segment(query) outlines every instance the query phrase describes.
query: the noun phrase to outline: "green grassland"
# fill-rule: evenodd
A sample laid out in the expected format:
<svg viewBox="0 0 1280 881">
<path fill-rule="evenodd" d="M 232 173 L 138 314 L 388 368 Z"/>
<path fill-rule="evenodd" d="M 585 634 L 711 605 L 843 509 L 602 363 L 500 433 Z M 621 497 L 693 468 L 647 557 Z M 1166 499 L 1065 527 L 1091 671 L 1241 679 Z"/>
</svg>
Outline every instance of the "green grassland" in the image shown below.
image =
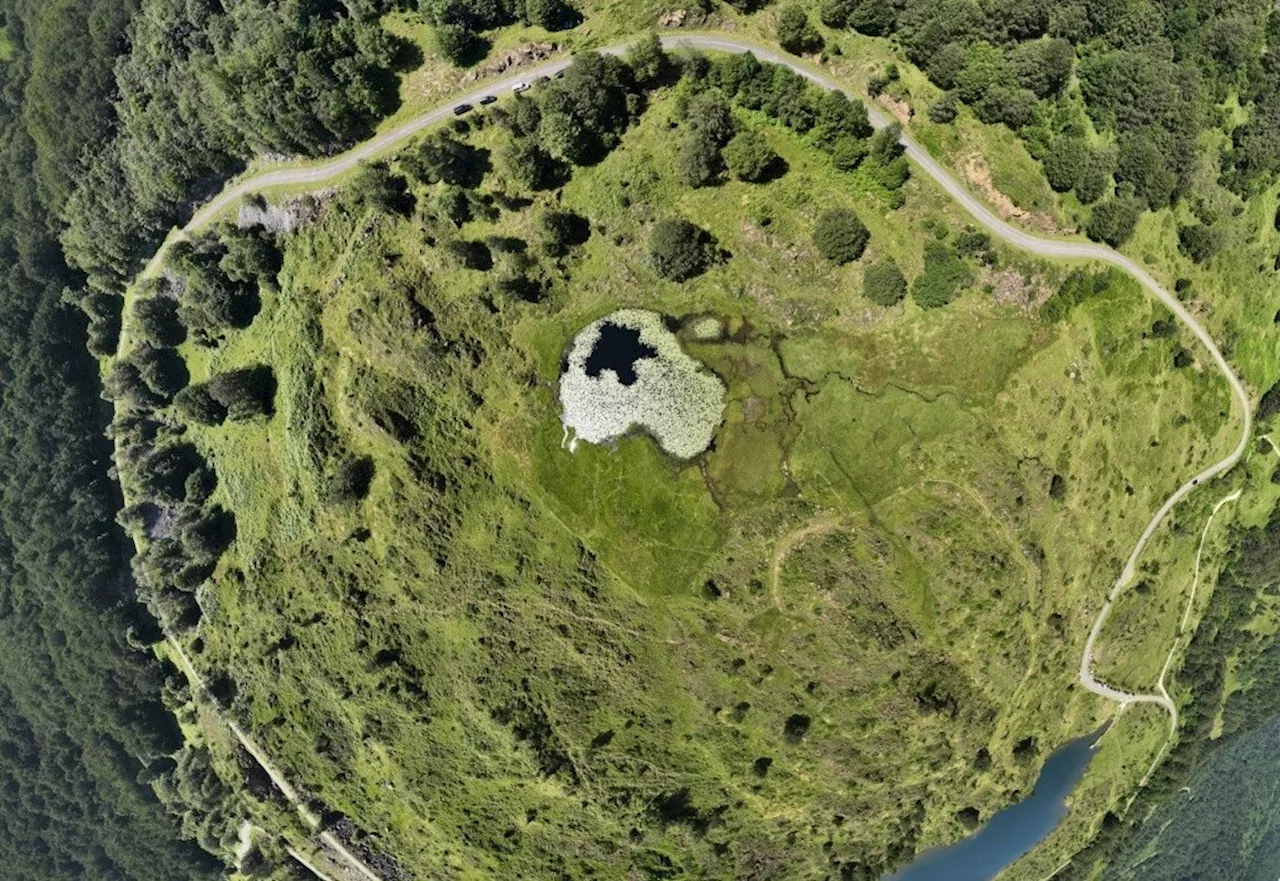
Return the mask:
<svg viewBox="0 0 1280 881">
<path fill-rule="evenodd" d="M 420 877 L 805 877 L 838 870 L 869 879 L 918 849 L 963 836 L 971 807 L 984 819 L 1027 789 L 1051 748 L 1094 727 L 1111 709 L 1073 685 L 1084 640 L 1101 601 L 1150 513 L 1186 475 L 1231 447 L 1227 392 L 1212 372 L 1172 364 L 1182 339 L 1149 333 L 1160 312 L 1120 276 L 1060 324 L 1041 319 L 1033 303 L 1070 271 L 998 250 L 998 269 L 1019 275 L 1023 297 L 1000 303 L 991 272 L 947 308 L 876 307 L 861 296 L 861 266 L 833 267 L 818 258 L 809 239 L 820 209 L 852 206 L 872 231 L 866 262 L 890 255 L 911 279 L 921 271 L 923 242 L 963 229 L 963 218 L 926 181 L 910 180 L 899 210 L 869 174 L 843 174 L 789 133 L 745 112 L 789 166 L 778 181 L 689 189 L 674 176 L 677 95 L 662 92 L 619 148 L 554 194 L 520 194 L 495 171 L 483 188 L 529 199 L 456 231 L 460 237 L 517 236 L 536 254 L 538 211 L 554 201 L 591 219 L 591 240 L 566 259 L 536 258 L 548 294 L 533 304 L 496 294 L 489 274 L 457 266 L 415 218 L 399 219 L 338 200 L 316 225 L 288 238 L 280 289 L 267 295 L 255 324 L 212 349 L 183 346 L 193 381 L 239 365 L 270 363 L 280 384 L 271 420 L 189 430 L 220 476 L 214 500 L 237 514 L 237 541 L 200 597 L 205 616 L 192 648 L 202 669 L 228 674 L 237 687 L 230 707 L 312 797 L 358 822 L 372 845 Z M 566 451 L 554 388 L 561 355 L 580 326 L 622 306 L 723 316 L 736 331 L 725 342 L 685 344 L 727 383 L 729 403 L 712 451 L 692 462 L 672 461 L 644 436 Z M 1139 780 L 1168 729 L 1154 710 L 1131 710 L 1107 737 L 1062 840 L 1075 840 Z M 1131 688 L 1150 688 L 1182 608 L 1171 595 L 1143 630 L 1144 605 L 1118 607 L 1100 669 Z M 659 280 L 647 264 L 648 229 L 673 213 L 704 226 L 731 257 L 684 285 Z M 1190 508 L 1151 555 L 1171 581 L 1184 580 L 1203 518 Z M 364 501 L 336 502 L 329 485 L 340 462 L 368 455 L 375 475 Z M 473 143 L 495 149 L 507 135 L 492 125 L 471 132 Z"/>
</svg>

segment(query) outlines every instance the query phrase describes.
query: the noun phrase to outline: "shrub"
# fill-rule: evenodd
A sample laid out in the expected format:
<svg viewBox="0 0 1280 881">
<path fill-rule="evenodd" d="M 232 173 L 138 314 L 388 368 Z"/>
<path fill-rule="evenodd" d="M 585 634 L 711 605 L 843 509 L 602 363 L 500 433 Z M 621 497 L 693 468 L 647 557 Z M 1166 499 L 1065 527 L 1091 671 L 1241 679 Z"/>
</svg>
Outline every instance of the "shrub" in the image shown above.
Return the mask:
<svg viewBox="0 0 1280 881">
<path fill-rule="evenodd" d="M 654 227 L 650 244 L 650 258 L 655 271 L 663 278 L 675 281 L 682 281 L 696 276 L 704 272 L 714 256 L 714 243 L 707 232 L 686 220 L 678 218 L 669 218 L 661 221 Z"/>
<path fill-rule="evenodd" d="M 891 306 L 897 304 L 904 298 L 907 287 L 905 278 L 896 263 L 890 259 L 885 259 L 866 266 L 863 271 L 864 295 L 872 302 L 882 306 Z"/>
<path fill-rule="evenodd" d="M 851 209 L 832 209 L 819 216 L 813 235 L 813 241 L 819 252 L 827 259 L 837 264 L 844 264 L 858 259 L 862 254 L 869 240 L 869 232 L 857 215 Z"/>
<path fill-rule="evenodd" d="M 1072 272 L 1042 308 L 1041 317 L 1048 321 L 1057 321 L 1067 318 L 1076 306 L 1108 290 L 1113 280 L 1113 269 L 1092 273 L 1078 268 Z"/>
<path fill-rule="evenodd" d="M 957 99 L 953 92 L 947 91 L 928 108 L 927 116 L 931 122 L 942 124 L 953 122 L 957 115 Z"/>
<path fill-rule="evenodd" d="M 373 459 L 367 456 L 345 458 L 338 465 L 328 480 L 327 495 L 330 500 L 337 503 L 346 503 L 362 500 L 367 496 L 375 471 Z"/>
<path fill-rule="evenodd" d="M 1121 196 L 1108 199 L 1094 206 L 1086 230 L 1088 237 L 1096 241 L 1102 241 L 1114 247 L 1120 246 L 1133 234 L 1143 205 L 1134 198 Z"/>
<path fill-rule="evenodd" d="M 924 266 L 922 274 L 916 278 L 911 287 L 912 298 L 923 308 L 935 308 L 948 304 L 960 291 L 973 284 L 973 275 L 961 259 L 947 247 L 937 242 L 930 242 L 925 245 Z"/>
<path fill-rule="evenodd" d="M 759 182 L 770 178 L 781 159 L 761 135 L 755 131 L 747 130 L 739 133 L 732 138 L 723 150 L 724 160 L 731 174 L 738 179 L 750 182 Z"/>
<path fill-rule="evenodd" d="M 865 140 L 850 135 L 846 135 L 839 138 L 831 147 L 829 152 L 834 166 L 841 171 L 853 171 L 860 165 L 866 156 L 868 147 Z"/>
<path fill-rule="evenodd" d="M 1178 234 L 1179 250 L 1196 263 L 1202 263 L 1210 259 L 1220 251 L 1224 243 L 1223 233 L 1219 230 L 1201 223 L 1189 226 L 1181 227 Z"/>
<path fill-rule="evenodd" d="M 464 268 L 480 271 L 489 271 L 493 266 L 492 254 L 488 246 L 483 242 L 478 240 L 455 239 L 448 242 L 445 246 L 445 250 Z"/>
<path fill-rule="evenodd" d="M 805 10 L 797 4 L 790 4 L 781 8 L 778 13 L 777 30 L 778 43 L 789 52 L 800 55 L 819 51 L 823 45 L 823 39 L 809 19 Z"/>
<path fill-rule="evenodd" d="M 207 384 L 210 395 L 227 409 L 227 418 L 233 421 L 243 421 L 260 416 L 269 416 L 273 413 L 276 383 L 272 369 L 264 365 L 256 365 L 216 375 Z"/>
<path fill-rule="evenodd" d="M 540 217 L 541 242 L 543 251 L 551 257 L 560 257 L 566 255 L 573 248 L 583 244 L 590 238 L 590 224 L 585 217 L 567 210 L 548 210 Z"/>
<path fill-rule="evenodd" d="M 989 234 L 982 230 L 967 228 L 956 237 L 956 248 L 959 253 L 968 256 L 975 256 L 990 250 L 991 242 Z"/>
</svg>

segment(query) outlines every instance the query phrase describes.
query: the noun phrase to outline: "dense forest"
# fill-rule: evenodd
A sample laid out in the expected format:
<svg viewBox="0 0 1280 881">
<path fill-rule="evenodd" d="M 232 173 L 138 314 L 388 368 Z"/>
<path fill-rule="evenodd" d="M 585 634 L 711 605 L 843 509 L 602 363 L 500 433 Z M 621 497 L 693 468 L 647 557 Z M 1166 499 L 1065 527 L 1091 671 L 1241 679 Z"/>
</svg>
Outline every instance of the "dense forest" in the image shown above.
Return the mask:
<svg viewBox="0 0 1280 881">
<path fill-rule="evenodd" d="M 219 877 L 239 819 L 227 813 L 228 797 L 200 752 L 186 746 L 160 695 L 183 687 L 148 649 L 162 634 L 136 595 L 123 534 L 114 523 L 122 502 L 111 468 L 110 405 L 104 402 L 95 354 L 113 352 L 119 330 L 120 290 L 150 240 L 173 223 L 209 183 L 260 151 L 321 154 L 363 135 L 394 101 L 393 65 L 404 56 L 376 22 L 378 3 L 294 2 L 172 2 L 168 0 L 5 0 L 0 7 L 11 56 L 0 68 L 0 249 L 5 267 L 0 345 L 0 664 L 0 855 L 6 876 L 28 879 L 175 879 Z M 151 359 L 149 377 L 164 371 L 162 357 Z"/>
<path fill-rule="evenodd" d="M 73 184 L 80 154 L 103 131 L 110 112 L 111 70 L 136 4 L 107 0 L 68 0 L 61 2 L 5 2 L 2 9 L 14 57 L 0 68 L 0 250 L 5 271 L 0 292 L 4 304 L 0 335 L 0 667 L 0 855 L 6 877 L 33 879 L 189 879 L 218 877 L 221 864 L 182 834 L 181 824 L 149 783 L 173 777 L 182 741 L 175 721 L 159 701 L 166 672 L 142 643 L 155 638 L 155 628 L 131 597 L 127 551 L 112 521 L 121 499 L 109 474 L 110 448 L 103 434 L 110 414 L 99 397 L 97 365 L 85 348 L 86 318 L 62 294 L 80 280 L 61 260 L 57 214 Z"/>
<path fill-rule="evenodd" d="M 891 36 L 945 93 L 928 111 L 933 122 L 954 120 L 956 103 L 963 102 L 984 122 L 1001 123 L 1018 132 L 1043 167 L 1049 183 L 1060 192 L 1073 191 L 1082 204 L 1095 204 L 1087 230 L 1091 237 L 1117 245 L 1128 239 L 1141 211 L 1163 209 L 1187 193 L 1201 161 L 1201 132 L 1230 127 L 1215 162 L 1222 185 L 1246 197 L 1280 168 L 1280 52 L 1280 13 L 1267 0 L 1230 0 L 1206 3 L 1101 1 L 1047 4 L 1026 0 L 905 0 L 822 0 L 819 15 L 824 24 L 873 36 Z M 1197 204 L 1198 222 L 1186 236 L 1189 254 L 1206 256 L 1213 249 L 1212 212 Z M 815 32 L 806 39 L 805 22 L 792 17 L 779 19 L 779 38 L 811 51 L 822 42 Z M 1249 113 L 1234 129 L 1221 108 L 1234 100 Z M 1073 76 L 1078 79 L 1080 99 L 1074 99 Z"/>
</svg>

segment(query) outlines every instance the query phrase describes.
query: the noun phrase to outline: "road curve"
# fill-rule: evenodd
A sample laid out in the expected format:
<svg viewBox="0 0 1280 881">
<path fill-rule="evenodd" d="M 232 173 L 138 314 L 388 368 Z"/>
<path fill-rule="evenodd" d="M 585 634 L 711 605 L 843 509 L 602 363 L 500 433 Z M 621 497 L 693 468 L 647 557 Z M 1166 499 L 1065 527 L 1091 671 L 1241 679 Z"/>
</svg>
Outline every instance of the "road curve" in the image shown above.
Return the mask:
<svg viewBox="0 0 1280 881">
<path fill-rule="evenodd" d="M 1078 679 L 1087 690 L 1125 706 L 1130 703 L 1155 703 L 1170 713 L 1172 730 L 1178 727 L 1178 709 L 1165 693 L 1137 694 L 1116 689 L 1096 679 L 1092 672 L 1094 647 L 1118 595 L 1133 577 L 1139 557 L 1174 506 L 1199 485 L 1234 467 L 1245 453 L 1252 430 L 1252 411 L 1247 391 L 1207 331 L 1186 308 L 1135 261 L 1106 246 L 1089 242 L 1043 238 L 1014 227 L 997 216 L 905 132 L 901 139 L 906 155 L 985 229 L 1008 244 L 1043 257 L 1100 261 L 1124 270 L 1169 309 L 1182 324 L 1195 335 L 1229 385 L 1242 417 L 1240 441 L 1227 456 L 1196 474 L 1175 490 L 1149 521 L 1108 594 L 1090 632 L 1082 656 Z M 425 113 L 387 131 L 330 160 L 303 167 L 263 171 L 234 182 L 196 212 L 188 224 L 167 239 L 149 263 L 144 276 L 157 270 L 170 243 L 204 226 L 242 197 L 274 187 L 320 185 L 354 168 L 359 162 L 373 159 L 429 127 L 453 116 L 452 107 L 459 103 L 477 104 L 481 98 L 508 93 L 516 83 L 554 74 L 569 65 L 571 58 L 563 57 L 521 70 L 518 74 L 488 82 L 456 97 L 450 104 Z M 754 42 L 723 35 L 681 34 L 662 38 L 663 47 L 735 53 L 748 51 L 767 62 L 784 65 L 822 88 L 840 91 L 861 102 L 861 96 L 793 56 Z M 879 130 L 891 122 L 876 106 L 868 105 L 869 122 Z M 599 50 L 609 54 L 621 54 L 629 43 Z"/>
<path fill-rule="evenodd" d="M 1153 702 L 1169 712 L 1172 730 L 1177 730 L 1179 710 L 1165 693 L 1136 694 L 1113 688 L 1098 680 L 1092 673 L 1094 648 L 1114 602 L 1125 586 L 1131 581 L 1144 549 L 1172 509 L 1197 486 L 1234 467 L 1245 453 L 1252 431 L 1252 410 L 1247 391 L 1208 332 L 1185 307 L 1134 260 L 1104 245 L 1088 242 L 1043 238 L 1014 227 L 999 218 L 920 145 L 904 133 L 901 139 L 906 155 L 991 234 L 1018 248 L 1050 258 L 1095 260 L 1113 265 L 1127 272 L 1171 311 L 1183 325 L 1196 336 L 1226 380 L 1241 411 L 1243 421 L 1239 440 L 1229 455 L 1212 464 L 1180 485 L 1149 521 L 1111 589 L 1091 629 L 1083 652 L 1078 678 L 1083 687 L 1100 696 L 1124 704 Z M 663 39 L 666 46 L 730 52 L 752 51 L 763 60 L 786 66 L 824 88 L 842 91 L 858 101 L 862 96 L 786 54 L 729 37 L 691 35 Z M 879 130 L 891 122 L 877 107 L 867 104 L 870 123 Z"/>
</svg>

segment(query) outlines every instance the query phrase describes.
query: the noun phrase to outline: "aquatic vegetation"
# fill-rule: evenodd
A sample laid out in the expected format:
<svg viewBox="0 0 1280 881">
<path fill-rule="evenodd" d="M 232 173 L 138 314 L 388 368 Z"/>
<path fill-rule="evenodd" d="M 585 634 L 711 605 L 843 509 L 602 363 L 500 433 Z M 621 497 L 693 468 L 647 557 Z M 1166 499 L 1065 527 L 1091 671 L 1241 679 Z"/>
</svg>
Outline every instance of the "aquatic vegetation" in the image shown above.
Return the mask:
<svg viewBox="0 0 1280 881">
<path fill-rule="evenodd" d="M 559 383 L 563 426 L 578 439 L 597 444 L 612 442 L 637 427 L 649 432 L 666 452 L 686 460 L 708 449 L 725 407 L 725 388 L 721 380 L 682 350 L 678 338 L 665 327 L 661 316 L 649 310 L 621 310 L 591 323 L 576 336 Z M 603 347 L 627 348 L 613 366 L 595 367 L 592 362 L 603 358 Z M 618 328 L 634 331 L 629 340 L 615 332 Z"/>
</svg>

